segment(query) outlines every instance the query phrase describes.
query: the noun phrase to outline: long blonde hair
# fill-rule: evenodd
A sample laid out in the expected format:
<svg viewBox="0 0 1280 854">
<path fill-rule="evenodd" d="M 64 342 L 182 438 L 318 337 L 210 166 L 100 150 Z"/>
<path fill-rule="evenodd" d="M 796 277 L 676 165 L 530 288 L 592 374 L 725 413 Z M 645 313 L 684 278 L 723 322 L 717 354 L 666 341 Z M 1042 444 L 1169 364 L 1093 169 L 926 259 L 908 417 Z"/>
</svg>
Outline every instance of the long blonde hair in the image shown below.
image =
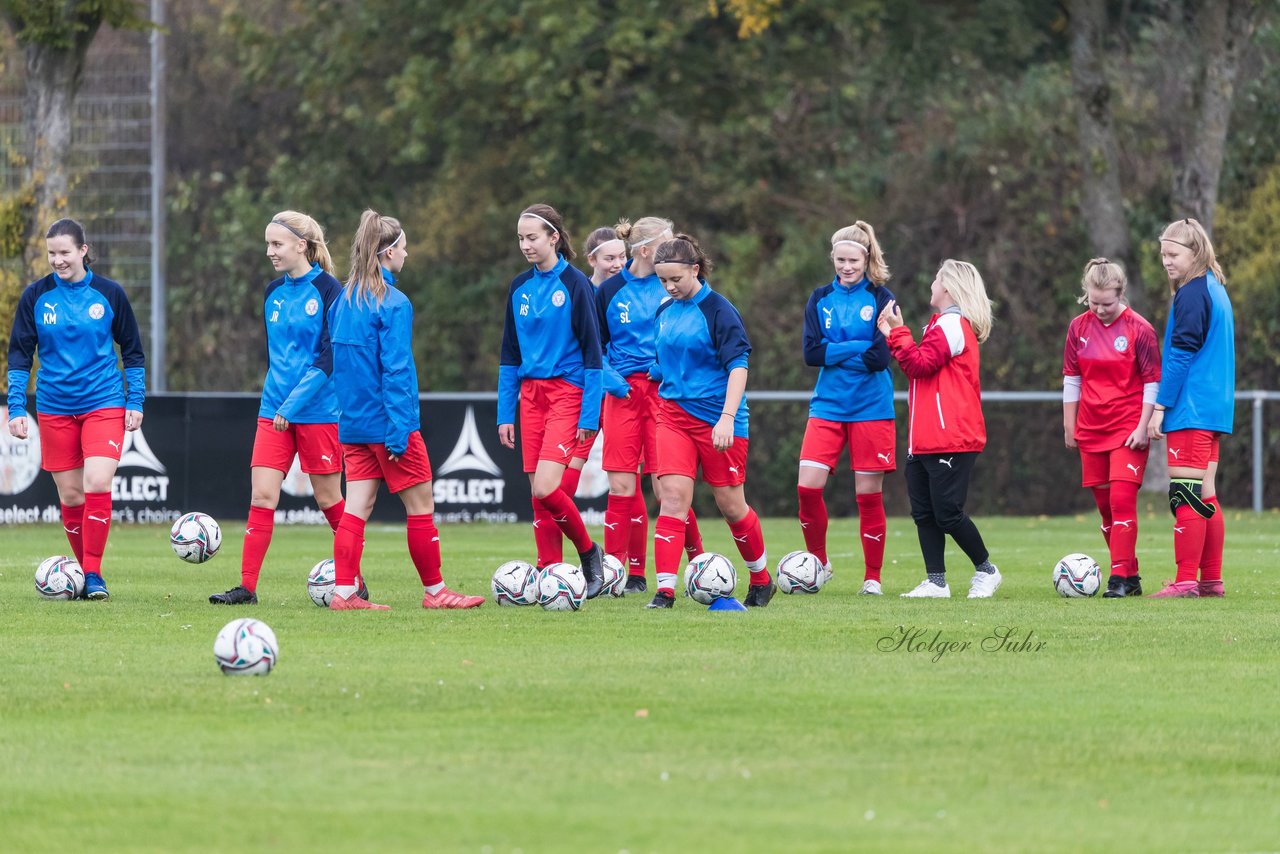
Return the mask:
<svg viewBox="0 0 1280 854">
<path fill-rule="evenodd" d="M 1077 302 L 1082 305 L 1088 304 L 1088 294 L 1091 289 L 1100 290 L 1115 290 L 1119 299 L 1126 304 L 1127 277 L 1122 266 L 1104 257 L 1091 259 L 1085 266 L 1081 283 L 1082 293 Z"/>
<path fill-rule="evenodd" d="M 942 264 L 939 273 L 944 287 L 970 324 L 978 341 L 982 343 L 988 339 L 992 326 L 992 304 L 986 293 L 983 281 L 976 267 L 969 263 L 948 258 Z"/>
<path fill-rule="evenodd" d="M 366 209 L 363 213 L 352 244 L 350 271 L 345 288 L 346 299 L 350 302 L 354 292 L 356 304 L 370 303 L 379 305 L 387 294 L 387 285 L 383 278 L 381 270 L 381 255 L 403 237 L 403 230 L 399 221 L 392 217 L 380 215 L 372 209 Z"/>
<path fill-rule="evenodd" d="M 875 285 L 883 285 L 890 279 L 891 274 L 872 226 L 864 221 L 858 220 L 854 224 L 837 230 L 831 237 L 832 253 L 836 244 L 845 241 L 853 242 L 864 248 L 868 255 L 865 272 L 868 279 Z"/>
<path fill-rule="evenodd" d="M 291 210 L 284 210 L 272 216 L 272 223 L 282 226 L 298 237 L 306 241 L 306 257 L 309 262 L 320 265 L 325 272 L 331 275 L 335 275 L 335 268 L 329 252 L 322 227 L 309 215 Z"/>
<path fill-rule="evenodd" d="M 1183 246 L 1191 250 L 1195 262 L 1194 273 L 1190 274 L 1182 281 L 1170 284 L 1171 293 L 1176 292 L 1177 288 L 1207 271 L 1212 271 L 1219 283 L 1226 285 L 1226 279 L 1218 262 L 1212 243 L 1203 226 L 1195 218 L 1185 218 L 1169 224 L 1160 235 L 1161 242 L 1167 240 Z"/>
</svg>

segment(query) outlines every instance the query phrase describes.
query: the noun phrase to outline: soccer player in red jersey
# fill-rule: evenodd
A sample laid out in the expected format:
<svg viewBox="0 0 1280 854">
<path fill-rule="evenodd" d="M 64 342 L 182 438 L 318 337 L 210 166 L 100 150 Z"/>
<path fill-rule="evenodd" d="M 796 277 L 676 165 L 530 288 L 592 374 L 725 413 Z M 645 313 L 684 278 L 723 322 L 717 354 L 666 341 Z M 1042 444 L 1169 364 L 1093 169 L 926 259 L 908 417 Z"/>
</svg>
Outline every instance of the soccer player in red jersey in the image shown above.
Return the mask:
<svg viewBox="0 0 1280 854">
<path fill-rule="evenodd" d="M 40 362 L 35 381 L 42 469 L 52 474 L 61 504 L 63 526 L 70 545 L 85 574 L 84 598 L 101 601 L 110 597 L 100 570 L 112 519 L 112 484 L 122 451 L 125 432 L 141 428 L 145 393 L 145 359 L 135 315 L 122 286 L 90 270 L 93 259 L 80 222 L 62 218 L 51 225 L 45 237 L 51 274 L 29 285 L 21 295 L 14 318 L 8 354 L 8 429 L 12 437 L 25 441 L 29 432 L 26 394 L 37 350 Z"/>
<path fill-rule="evenodd" d="M 1089 309 L 1070 321 L 1064 348 L 1064 432 L 1066 448 L 1079 448 L 1082 467 L 1082 486 L 1091 489 L 1102 520 L 1101 530 L 1110 550 L 1111 566 L 1105 599 L 1142 595 L 1136 550 L 1138 528 L 1137 499 L 1149 453 L 1148 424 L 1153 411 L 1160 378 L 1159 350 L 1152 325 L 1128 306 L 1124 299 L 1127 281 L 1123 268 L 1105 258 L 1094 258 L 1084 268 L 1080 301 Z"/>
<path fill-rule="evenodd" d="M 1160 236 L 1161 257 L 1174 297 L 1164 339 L 1163 373 L 1155 408 L 1147 429 L 1153 441 L 1167 435 L 1170 482 L 1169 504 L 1175 516 L 1174 537 L 1177 578 L 1153 597 L 1223 597 L 1222 566 L 1225 535 L 1222 507 L 1215 494 L 1220 437 L 1232 433 L 1235 407 L 1234 314 L 1222 271 L 1207 233 L 1197 220 L 1185 219 L 1169 224 Z"/>
<path fill-rule="evenodd" d="M 321 226 L 305 213 L 287 210 L 277 213 L 265 229 L 266 255 L 279 276 L 266 287 L 263 303 L 268 359 L 251 462 L 251 500 L 242 552 L 240 585 L 209 597 L 210 604 L 257 604 L 256 590 L 261 568 L 273 536 L 275 510 L 278 505 L 283 482 L 297 454 L 301 470 L 309 476 L 316 502 L 335 532 L 345 509 L 341 489 L 342 455 L 337 426 L 338 404 L 329 374 L 314 366 L 317 359 L 329 357 L 328 311 L 341 290 Z"/>
</svg>

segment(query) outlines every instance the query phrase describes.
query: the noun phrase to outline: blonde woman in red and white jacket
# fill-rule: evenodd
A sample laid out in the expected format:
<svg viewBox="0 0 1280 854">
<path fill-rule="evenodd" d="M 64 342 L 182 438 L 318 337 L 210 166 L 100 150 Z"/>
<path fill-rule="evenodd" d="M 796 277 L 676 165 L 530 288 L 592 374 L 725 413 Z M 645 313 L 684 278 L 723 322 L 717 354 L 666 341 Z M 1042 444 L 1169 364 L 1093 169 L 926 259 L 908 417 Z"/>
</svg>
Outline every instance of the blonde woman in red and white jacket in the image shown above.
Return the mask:
<svg viewBox="0 0 1280 854">
<path fill-rule="evenodd" d="M 950 589 L 946 581 L 944 555 L 946 535 L 950 534 L 975 567 L 968 598 L 991 598 L 1002 582 L 1001 574 L 991 560 L 980 533 L 964 509 L 972 469 L 987 440 L 981 405 L 979 371 L 979 344 L 988 338 L 992 323 L 991 304 L 977 269 L 964 261 L 945 260 L 931 287 L 931 306 L 936 310 L 916 344 L 894 301 L 887 304 L 877 322 L 891 351 L 910 380 L 907 479 L 909 497 L 928 578 L 903 597 L 915 598 L 950 598 Z"/>
</svg>

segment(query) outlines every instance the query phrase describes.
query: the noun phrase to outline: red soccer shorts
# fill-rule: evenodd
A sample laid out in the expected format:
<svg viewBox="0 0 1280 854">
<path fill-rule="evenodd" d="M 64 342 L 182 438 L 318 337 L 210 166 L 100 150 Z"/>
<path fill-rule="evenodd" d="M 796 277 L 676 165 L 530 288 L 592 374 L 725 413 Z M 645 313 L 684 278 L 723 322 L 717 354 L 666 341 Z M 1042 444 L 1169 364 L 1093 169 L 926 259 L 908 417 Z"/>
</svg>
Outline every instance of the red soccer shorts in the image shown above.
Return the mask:
<svg viewBox="0 0 1280 854">
<path fill-rule="evenodd" d="M 630 396 L 624 400 L 610 396 L 605 398 L 603 420 L 605 434 L 602 469 L 612 472 L 635 472 L 644 460 L 657 460 L 657 410 L 660 400 L 657 393 L 660 384 L 648 378 L 646 372 L 631 374 L 626 379 L 631 389 Z"/>
<path fill-rule="evenodd" d="M 395 493 L 432 480 L 433 476 L 428 454 L 420 431 L 414 431 L 409 437 L 405 453 L 398 460 L 392 461 L 384 444 L 342 444 L 345 463 L 347 481 L 380 479 L 385 481 L 390 492 Z"/>
<path fill-rule="evenodd" d="M 252 467 L 266 467 L 287 473 L 291 467 L 295 453 L 299 456 L 301 470 L 308 474 L 334 474 L 342 471 L 343 447 L 338 438 L 337 423 L 301 424 L 293 423 L 284 431 L 275 431 L 272 419 L 257 418 L 257 428 L 251 462 Z"/>
<path fill-rule="evenodd" d="M 1149 448 L 1137 450 L 1124 446 L 1109 451 L 1097 452 L 1080 451 L 1082 470 L 1081 486 L 1087 488 L 1119 481 L 1124 481 L 1141 484 L 1148 459 Z"/>
<path fill-rule="evenodd" d="M 523 471 L 534 472 L 540 459 L 567 465 L 578 445 L 577 433 L 581 412 L 583 390 L 563 379 L 524 379 L 520 391 L 520 428 Z"/>
<path fill-rule="evenodd" d="M 843 447 L 847 444 L 850 450 L 850 466 L 852 471 L 867 472 L 893 471 L 896 467 L 895 451 L 896 443 L 895 425 L 892 419 L 861 422 L 840 422 L 810 417 L 807 422 L 799 460 L 819 463 L 833 472 Z"/>
<path fill-rule="evenodd" d="M 119 461 L 124 440 L 124 407 L 114 407 L 101 409 L 78 415 L 62 415 L 38 413 L 37 421 L 40 433 L 42 469 L 49 472 L 60 472 L 81 468 L 88 457 L 105 457 Z"/>
<path fill-rule="evenodd" d="M 1219 455 L 1220 434 L 1212 431 L 1197 429 L 1185 429 L 1167 433 L 1168 463 L 1169 467 L 1183 467 L 1202 470 L 1207 469 L 1210 462 L 1218 462 Z"/>
<path fill-rule="evenodd" d="M 713 426 L 696 418 L 671 401 L 662 400 L 659 405 L 657 420 L 657 466 L 654 473 L 660 477 L 668 474 L 681 475 L 696 479 L 700 464 L 705 483 L 713 487 L 736 486 L 745 482 L 749 439 L 735 436 L 733 443 L 727 451 L 722 452 L 715 450 L 712 439 Z"/>
<path fill-rule="evenodd" d="M 600 434 L 596 433 L 589 441 L 577 443 L 574 450 L 572 457 L 585 462 L 589 458 L 591 450 Z"/>
</svg>

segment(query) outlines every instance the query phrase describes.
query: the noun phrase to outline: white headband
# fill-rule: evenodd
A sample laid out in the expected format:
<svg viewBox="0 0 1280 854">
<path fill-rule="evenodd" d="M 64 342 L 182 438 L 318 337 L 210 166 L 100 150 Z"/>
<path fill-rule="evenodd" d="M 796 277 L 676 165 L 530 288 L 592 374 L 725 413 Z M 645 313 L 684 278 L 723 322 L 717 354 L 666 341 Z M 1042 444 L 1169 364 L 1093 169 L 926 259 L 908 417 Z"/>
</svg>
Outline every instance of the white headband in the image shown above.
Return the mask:
<svg viewBox="0 0 1280 854">
<path fill-rule="evenodd" d="M 592 249 L 587 253 L 587 257 L 591 257 L 603 248 L 613 243 L 623 243 L 623 248 L 625 251 L 625 242 L 619 238 L 615 238 L 603 242 Z"/>
<path fill-rule="evenodd" d="M 661 233 L 642 240 L 630 243 L 630 247 L 633 249 L 646 245 L 661 237 L 672 237 L 672 232 L 670 228 L 667 228 Z"/>
<path fill-rule="evenodd" d="M 869 248 L 865 245 L 859 242 L 845 239 L 843 240 L 834 241 L 832 244 L 833 250 L 835 246 L 843 244 L 848 244 L 857 246 L 863 249 L 865 253 L 869 254 Z"/>
<path fill-rule="evenodd" d="M 553 233 L 559 233 L 559 229 L 547 219 L 535 213 L 529 212 L 525 212 L 521 214 L 520 218 L 531 217 L 539 220 L 551 228 Z"/>
<path fill-rule="evenodd" d="M 403 229 L 401 230 L 393 241 L 386 247 L 376 253 L 379 256 L 387 252 L 396 246 L 400 242 L 404 235 Z"/>
</svg>

